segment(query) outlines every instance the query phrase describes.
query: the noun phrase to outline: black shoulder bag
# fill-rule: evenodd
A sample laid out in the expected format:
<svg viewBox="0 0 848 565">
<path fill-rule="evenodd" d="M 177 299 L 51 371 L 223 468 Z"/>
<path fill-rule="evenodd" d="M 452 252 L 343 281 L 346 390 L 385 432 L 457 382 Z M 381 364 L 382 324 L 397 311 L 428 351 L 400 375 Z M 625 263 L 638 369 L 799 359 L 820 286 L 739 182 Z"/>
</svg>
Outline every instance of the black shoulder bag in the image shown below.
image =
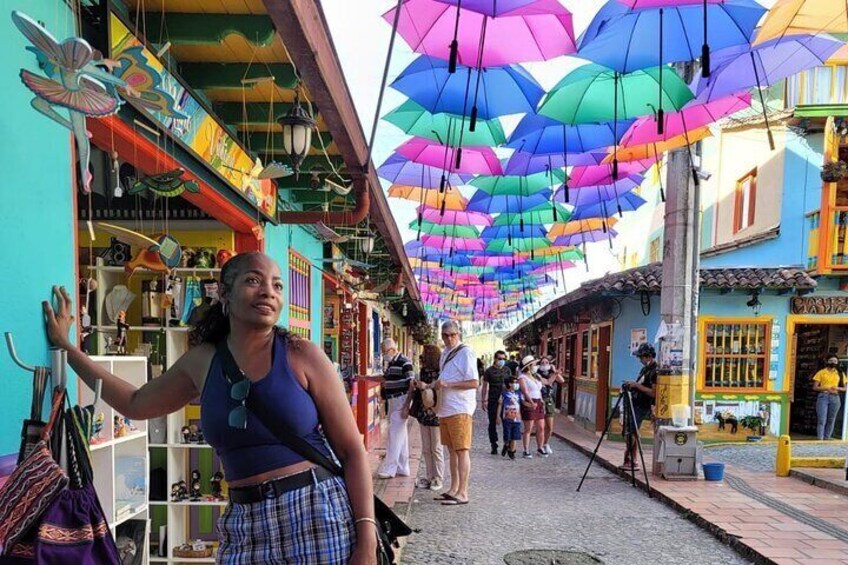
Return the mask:
<svg viewBox="0 0 848 565">
<path fill-rule="evenodd" d="M 294 432 L 254 396 L 248 395 L 246 405 L 266 428 L 284 445 L 307 460 L 324 468 L 340 478 L 344 476 L 343 468 L 315 448 L 307 441 Z M 377 531 L 378 538 L 377 559 L 378 565 L 395 565 L 394 547 L 399 547 L 398 538 L 408 536 L 414 531 L 401 519 L 378 497 L 374 495 L 375 518 L 378 524 Z M 223 367 L 232 382 L 247 378 L 238 366 L 224 339 L 215 346 Z"/>
</svg>

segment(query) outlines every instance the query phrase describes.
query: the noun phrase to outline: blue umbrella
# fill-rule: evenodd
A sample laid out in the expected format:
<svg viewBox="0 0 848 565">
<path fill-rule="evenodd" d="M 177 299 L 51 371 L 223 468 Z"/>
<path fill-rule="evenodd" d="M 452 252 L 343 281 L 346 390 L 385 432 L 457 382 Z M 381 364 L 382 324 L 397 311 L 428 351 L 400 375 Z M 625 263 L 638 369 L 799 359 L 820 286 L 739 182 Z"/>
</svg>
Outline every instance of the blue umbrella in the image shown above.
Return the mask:
<svg viewBox="0 0 848 565">
<path fill-rule="evenodd" d="M 512 238 L 518 239 L 520 238 L 543 237 L 547 237 L 547 231 L 542 225 L 536 224 L 529 224 L 524 226 L 514 225 L 493 226 L 485 228 L 482 232 L 480 237 L 485 240 Z"/>
<path fill-rule="evenodd" d="M 421 55 L 403 71 L 391 86 L 407 96 L 432 113 L 449 113 L 464 116 L 472 109 L 468 94 L 468 85 L 477 83 L 478 70 L 460 65 L 456 73 L 449 73 L 447 61 Z M 544 90 L 526 70 L 517 65 L 483 69 L 480 77 L 481 87 L 478 94 L 476 117 L 486 120 L 509 114 L 533 112 L 544 94 Z"/>
<path fill-rule="evenodd" d="M 571 220 L 581 220 L 593 218 L 609 218 L 616 210 L 616 206 L 606 201 L 603 201 L 596 204 L 585 206 L 575 208 L 572 214 Z M 618 211 L 620 214 L 624 211 L 634 211 L 646 203 L 644 199 L 632 192 L 628 192 L 620 196 L 617 203 Z"/>
<path fill-rule="evenodd" d="M 558 189 L 554 195 L 554 201 L 569 204 L 577 207 L 593 205 L 603 201 L 611 201 L 639 186 L 642 179 L 636 175 L 630 175 L 626 177 L 623 177 L 611 184 L 571 188 L 567 191 L 563 189 Z"/>
<path fill-rule="evenodd" d="M 535 154 L 517 151 L 511 156 L 504 168 L 504 175 L 515 175 L 519 176 L 547 172 L 567 166 L 595 166 L 601 164 L 608 155 L 606 151 L 600 149 L 596 151 L 579 153 L 553 153 Z"/>
<path fill-rule="evenodd" d="M 623 73 L 628 73 L 669 63 L 693 61 L 705 54 L 704 46 L 709 45 L 713 50 L 749 43 L 753 31 L 766 9 L 754 0 L 729 0 L 703 5 L 694 3 L 659 7 L 631 8 L 616 0 L 609 0 L 598 12 L 578 42 L 578 56 Z M 704 33 L 705 17 L 708 22 L 705 41 Z"/>
<path fill-rule="evenodd" d="M 551 191 L 547 189 L 528 196 L 514 195 L 497 195 L 493 196 L 481 191 L 477 191 L 472 197 L 467 205 L 466 210 L 493 214 L 502 212 L 509 213 L 518 213 L 528 211 L 544 203 L 549 203 L 551 195 Z"/>
<path fill-rule="evenodd" d="M 445 175 L 444 171 L 439 168 L 418 164 L 394 152 L 377 170 L 378 176 L 395 184 L 428 188 L 435 188 L 443 186 L 445 182 L 454 186 L 465 185 L 474 175 L 453 173 L 449 175 Z"/>
<path fill-rule="evenodd" d="M 603 123 L 568 125 L 539 114 L 527 114 L 519 123 L 509 138 L 505 146 L 530 154 L 576 153 L 582 153 L 615 145 L 635 120 L 622 120 L 618 122 L 618 131 L 621 135 L 616 135 L 614 124 L 610 122 Z"/>
</svg>

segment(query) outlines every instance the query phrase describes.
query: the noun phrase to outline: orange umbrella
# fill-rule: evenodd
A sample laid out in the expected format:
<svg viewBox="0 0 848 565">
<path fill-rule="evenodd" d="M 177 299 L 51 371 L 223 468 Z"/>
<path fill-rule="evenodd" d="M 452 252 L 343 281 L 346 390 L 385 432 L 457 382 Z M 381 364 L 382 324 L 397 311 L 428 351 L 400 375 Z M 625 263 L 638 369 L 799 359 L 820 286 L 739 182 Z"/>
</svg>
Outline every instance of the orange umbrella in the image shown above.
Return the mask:
<svg viewBox="0 0 848 565">
<path fill-rule="evenodd" d="M 464 210 L 469 201 L 464 197 L 455 189 L 448 189 L 440 193 L 439 189 L 428 189 L 420 187 L 404 185 L 391 185 L 388 194 L 391 197 L 401 198 L 417 202 L 431 208 L 441 208 L 444 202 L 445 210 Z"/>
<path fill-rule="evenodd" d="M 560 223 L 552 225 L 547 235 L 552 241 L 558 237 L 573 235 L 583 232 L 587 232 L 604 229 L 603 219 L 599 218 L 570 221 L 566 223 Z M 606 227 L 613 227 L 617 221 L 615 217 L 606 219 Z"/>
<path fill-rule="evenodd" d="M 760 44 L 769 40 L 791 35 L 830 33 L 848 33 L 848 7 L 844 1 L 836 0 L 778 0 L 768 12 L 757 35 L 754 45 Z"/>
<path fill-rule="evenodd" d="M 703 127 L 669 139 L 663 142 L 623 147 L 619 147 L 616 154 L 610 154 L 604 159 L 603 163 L 611 163 L 616 156 L 619 161 L 632 161 L 653 158 L 666 152 L 683 147 L 712 135 L 711 134 L 709 127 Z"/>
</svg>

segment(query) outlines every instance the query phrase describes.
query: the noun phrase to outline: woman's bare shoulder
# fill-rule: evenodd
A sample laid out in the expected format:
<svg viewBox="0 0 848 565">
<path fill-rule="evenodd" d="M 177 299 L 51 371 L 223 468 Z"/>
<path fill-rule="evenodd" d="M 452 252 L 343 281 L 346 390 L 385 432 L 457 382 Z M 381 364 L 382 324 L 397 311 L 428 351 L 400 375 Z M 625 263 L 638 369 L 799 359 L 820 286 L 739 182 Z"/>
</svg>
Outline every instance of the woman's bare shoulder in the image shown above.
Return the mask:
<svg viewBox="0 0 848 565">
<path fill-rule="evenodd" d="M 191 348 L 179 358 L 172 369 L 176 369 L 181 373 L 191 378 L 195 385 L 198 391 L 202 391 L 204 383 L 213 359 L 215 355 L 215 345 L 208 343 L 202 343 Z"/>
</svg>

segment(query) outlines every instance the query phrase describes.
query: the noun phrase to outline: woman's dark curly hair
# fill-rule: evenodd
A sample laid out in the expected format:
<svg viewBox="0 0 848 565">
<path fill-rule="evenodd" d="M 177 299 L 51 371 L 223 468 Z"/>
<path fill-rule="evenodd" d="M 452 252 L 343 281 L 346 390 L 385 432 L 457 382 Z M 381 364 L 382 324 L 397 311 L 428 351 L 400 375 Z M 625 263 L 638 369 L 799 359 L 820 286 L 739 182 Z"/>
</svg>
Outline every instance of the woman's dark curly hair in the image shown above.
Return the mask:
<svg viewBox="0 0 848 565">
<path fill-rule="evenodd" d="M 216 343 L 226 338 L 230 332 L 230 326 L 229 317 L 223 313 L 223 303 L 219 301 L 210 307 L 204 316 L 197 324 L 191 332 L 189 338 L 189 345 L 194 346 L 204 343 Z M 219 286 L 219 295 L 226 295 L 232 292 L 236 280 L 244 271 L 253 257 L 266 255 L 259 252 L 244 252 L 236 255 L 226 262 L 221 271 Z M 287 330 L 277 327 L 277 334 L 289 339 L 291 335 Z"/>
<path fill-rule="evenodd" d="M 440 359 L 442 351 L 436 344 L 427 344 L 423 346 L 421 370 L 439 371 Z"/>
</svg>

